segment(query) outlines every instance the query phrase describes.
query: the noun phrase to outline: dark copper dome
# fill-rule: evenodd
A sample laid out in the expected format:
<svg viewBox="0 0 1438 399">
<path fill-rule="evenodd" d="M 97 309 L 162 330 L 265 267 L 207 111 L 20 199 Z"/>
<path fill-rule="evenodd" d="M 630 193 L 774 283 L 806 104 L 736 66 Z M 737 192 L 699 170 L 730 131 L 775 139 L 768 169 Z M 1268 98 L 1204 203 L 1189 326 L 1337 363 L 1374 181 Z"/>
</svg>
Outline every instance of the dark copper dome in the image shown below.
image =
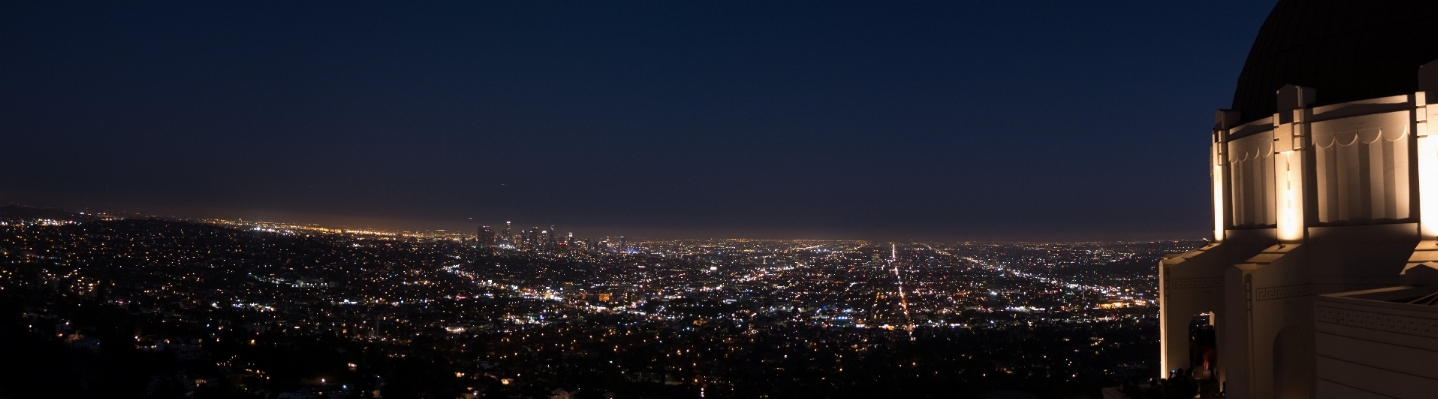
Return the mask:
<svg viewBox="0 0 1438 399">
<path fill-rule="evenodd" d="M 1414 92 L 1418 90 L 1418 67 L 1430 61 L 1438 60 L 1438 0 L 1280 0 L 1262 26 L 1247 58 L 1235 91 L 1232 108 L 1241 111 L 1241 119 L 1246 122 L 1272 115 L 1276 110 L 1275 91 L 1287 83 L 1317 88 L 1316 106 Z"/>
</svg>

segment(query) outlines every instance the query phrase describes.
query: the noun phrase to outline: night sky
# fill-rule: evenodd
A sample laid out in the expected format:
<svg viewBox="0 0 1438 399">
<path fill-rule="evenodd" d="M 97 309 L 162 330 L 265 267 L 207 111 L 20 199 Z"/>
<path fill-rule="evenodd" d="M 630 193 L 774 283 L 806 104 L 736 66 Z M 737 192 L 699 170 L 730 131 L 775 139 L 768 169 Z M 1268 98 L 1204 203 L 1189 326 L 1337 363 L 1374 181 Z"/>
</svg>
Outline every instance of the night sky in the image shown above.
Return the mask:
<svg viewBox="0 0 1438 399">
<path fill-rule="evenodd" d="M 797 2 L 660 1 L 479 3 L 241 2 L 161 2 L 0 3 L 0 202 L 78 209 L 420 229 L 472 229 L 479 224 L 553 225 L 581 236 L 1028 240 L 1204 238 L 1210 221 L 1206 161 L 1213 110 L 1230 106 L 1238 73 L 1272 1 L 1196 2 Z"/>
</svg>

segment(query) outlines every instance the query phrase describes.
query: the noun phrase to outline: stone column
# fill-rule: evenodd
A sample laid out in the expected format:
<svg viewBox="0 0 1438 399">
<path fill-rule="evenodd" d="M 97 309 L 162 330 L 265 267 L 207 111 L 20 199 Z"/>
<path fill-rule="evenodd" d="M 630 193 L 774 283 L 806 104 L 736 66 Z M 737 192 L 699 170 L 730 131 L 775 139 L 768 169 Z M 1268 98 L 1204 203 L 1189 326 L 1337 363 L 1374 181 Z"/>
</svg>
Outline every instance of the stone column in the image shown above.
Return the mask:
<svg viewBox="0 0 1438 399">
<path fill-rule="evenodd" d="M 1419 72 L 1420 91 L 1414 94 L 1415 109 L 1414 116 L 1416 126 L 1418 186 L 1419 205 L 1417 211 L 1419 217 L 1421 239 L 1425 241 L 1438 239 L 1438 138 L 1432 137 L 1437 126 L 1428 123 L 1434 115 L 1430 116 L 1430 112 L 1437 113 L 1438 109 L 1426 106 L 1426 97 L 1430 92 L 1438 99 L 1438 61 L 1434 61 L 1420 67 Z"/>
<path fill-rule="evenodd" d="M 1226 238 L 1226 229 L 1230 224 L 1229 219 L 1231 215 L 1229 201 L 1230 201 L 1228 189 L 1229 183 L 1227 146 L 1229 130 L 1239 124 L 1240 112 L 1233 110 L 1217 110 L 1215 117 L 1215 126 L 1212 136 L 1210 167 L 1213 216 L 1213 242 L 1223 242 Z"/>
<path fill-rule="evenodd" d="M 1277 237 L 1282 243 L 1301 243 L 1306 236 L 1306 199 L 1304 185 L 1309 168 L 1306 167 L 1311 138 L 1308 132 L 1308 121 L 1311 117 L 1311 111 L 1308 107 L 1316 97 L 1316 89 L 1290 85 L 1286 85 L 1278 90 L 1278 110 L 1274 119 L 1274 150 L 1275 154 L 1274 181 L 1277 205 Z"/>
</svg>

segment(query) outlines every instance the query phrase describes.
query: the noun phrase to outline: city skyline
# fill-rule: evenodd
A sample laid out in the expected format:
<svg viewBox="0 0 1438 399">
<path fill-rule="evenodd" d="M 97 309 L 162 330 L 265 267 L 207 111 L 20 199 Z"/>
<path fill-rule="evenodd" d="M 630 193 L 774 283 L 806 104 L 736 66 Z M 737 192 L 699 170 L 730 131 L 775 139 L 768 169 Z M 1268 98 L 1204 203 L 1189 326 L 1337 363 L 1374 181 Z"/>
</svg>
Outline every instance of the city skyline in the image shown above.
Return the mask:
<svg viewBox="0 0 1438 399">
<path fill-rule="evenodd" d="M 99 6 L 5 3 L 0 10 L 0 49 L 13 56 L 0 60 L 0 111 L 7 148 L 25 148 L 0 160 L 0 201 L 61 208 L 140 212 L 194 218 L 238 218 L 392 228 L 466 230 L 496 220 L 534 220 L 605 234 L 635 236 L 908 239 L 1087 240 L 1202 237 L 1207 230 L 1202 143 L 1214 104 L 1227 104 L 1247 48 L 1271 3 L 1004 5 L 912 3 L 886 8 L 873 3 L 727 3 L 396 6 L 381 4 L 317 5 L 115 3 Z"/>
<path fill-rule="evenodd" d="M 875 397 L 955 397 L 1008 388 L 1065 398 L 1096 392 L 1122 378 L 1144 378 L 1157 367 L 1156 262 L 1167 254 L 1201 246 L 1203 241 L 1064 243 L 867 242 L 852 240 L 650 240 L 599 246 L 550 244 L 546 235 L 525 234 L 530 242 L 489 248 L 465 234 L 394 234 L 243 221 L 163 219 L 0 206 L 0 308 L 15 316 L 0 320 L 0 338 L 20 344 L 0 346 L 0 355 L 32 361 L 59 360 L 0 377 L 0 393 L 20 395 L 49 387 L 50 396 L 80 396 L 100 389 L 118 397 L 275 397 L 488 397 L 612 398 Z M 53 372 L 74 367 L 105 367 L 105 373 Z"/>
<path fill-rule="evenodd" d="M 754 235 L 707 235 L 703 236 L 647 235 L 603 228 L 588 230 L 581 227 L 548 225 L 508 221 L 486 224 L 475 224 L 466 229 L 389 228 L 372 225 L 283 220 L 213 217 L 203 218 L 109 210 L 79 210 L 11 203 L 0 205 L 0 210 L 73 213 L 104 217 L 212 223 L 224 225 L 260 227 L 268 229 L 289 229 L 310 230 L 326 233 L 366 234 L 423 237 L 448 237 L 484 240 L 485 228 L 496 243 L 502 242 L 506 225 L 512 228 L 514 237 L 533 231 L 543 234 L 553 231 L 559 241 L 579 241 L 604 240 L 617 242 L 622 238 L 645 241 L 735 240 L 788 241 L 939 242 L 948 241 L 961 242 L 1007 244 L 1035 243 L 1135 242 L 1181 241 L 1208 240 L 1202 237 L 1156 237 L 1125 239 L 1067 240 L 1017 239 L 939 239 L 920 237 L 868 238 L 833 236 L 789 237 Z"/>
</svg>

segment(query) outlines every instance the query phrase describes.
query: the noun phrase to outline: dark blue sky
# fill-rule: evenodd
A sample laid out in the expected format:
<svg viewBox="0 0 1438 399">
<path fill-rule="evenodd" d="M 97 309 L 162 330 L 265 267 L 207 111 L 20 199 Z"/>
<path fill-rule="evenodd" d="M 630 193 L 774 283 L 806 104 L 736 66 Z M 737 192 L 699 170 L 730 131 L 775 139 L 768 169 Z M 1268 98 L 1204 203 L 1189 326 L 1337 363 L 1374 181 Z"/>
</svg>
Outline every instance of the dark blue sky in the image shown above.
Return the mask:
<svg viewBox="0 0 1438 399">
<path fill-rule="evenodd" d="M 1239 70 L 1272 1 L 1196 2 L 765 2 L 671 1 L 479 3 L 243 2 L 167 2 L 6 3 L 0 12 L 0 201 L 95 210 L 126 210 L 195 217 L 243 217 L 365 226 L 468 229 L 475 224 L 557 225 L 578 235 L 995 239 L 999 240 L 1197 238 L 1205 235 L 1208 220 L 1207 145 L 1214 109 L 1229 107 Z"/>
</svg>

